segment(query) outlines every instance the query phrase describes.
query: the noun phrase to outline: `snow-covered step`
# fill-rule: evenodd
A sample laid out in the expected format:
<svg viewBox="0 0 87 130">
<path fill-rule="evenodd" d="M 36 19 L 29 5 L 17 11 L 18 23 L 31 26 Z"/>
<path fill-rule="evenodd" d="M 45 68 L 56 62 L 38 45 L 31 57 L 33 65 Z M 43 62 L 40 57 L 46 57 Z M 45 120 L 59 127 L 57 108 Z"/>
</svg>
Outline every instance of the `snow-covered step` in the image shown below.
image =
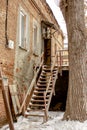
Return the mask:
<svg viewBox="0 0 87 130">
<path fill-rule="evenodd" d="M 44 117 L 44 111 L 42 112 L 39 111 L 41 110 L 37 111 L 29 111 L 31 112 L 25 111 L 25 116 L 35 116 Z"/>
</svg>

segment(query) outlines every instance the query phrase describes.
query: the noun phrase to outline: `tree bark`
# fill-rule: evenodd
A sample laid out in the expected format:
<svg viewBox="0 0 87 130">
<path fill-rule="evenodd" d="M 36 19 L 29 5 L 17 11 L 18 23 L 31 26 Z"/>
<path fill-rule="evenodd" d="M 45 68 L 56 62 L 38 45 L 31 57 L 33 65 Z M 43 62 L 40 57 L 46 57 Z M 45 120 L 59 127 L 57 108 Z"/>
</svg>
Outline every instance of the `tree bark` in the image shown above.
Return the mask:
<svg viewBox="0 0 87 130">
<path fill-rule="evenodd" d="M 69 54 L 69 84 L 67 100 L 66 110 L 65 112 L 64 119 L 78 120 L 83 121 L 87 119 L 87 47 L 85 27 L 84 16 L 84 1 L 82 0 L 61 0 L 60 5 L 60 7 L 64 16 L 66 22 L 68 35 Z"/>
</svg>

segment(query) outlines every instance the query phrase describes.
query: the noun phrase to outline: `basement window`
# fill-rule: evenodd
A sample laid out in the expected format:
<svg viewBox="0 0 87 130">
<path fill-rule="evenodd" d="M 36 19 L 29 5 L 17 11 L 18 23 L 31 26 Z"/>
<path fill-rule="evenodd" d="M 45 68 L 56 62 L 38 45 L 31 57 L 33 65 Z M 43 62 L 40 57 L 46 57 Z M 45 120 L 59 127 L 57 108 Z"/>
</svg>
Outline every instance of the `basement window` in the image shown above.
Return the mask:
<svg viewBox="0 0 87 130">
<path fill-rule="evenodd" d="M 29 35 L 28 29 L 29 31 L 28 26 L 28 16 L 26 12 L 22 9 L 21 9 L 19 13 L 19 48 L 20 46 L 23 50 L 24 49 L 28 50 L 29 41 L 28 37 L 29 39 L 28 33 Z"/>
</svg>

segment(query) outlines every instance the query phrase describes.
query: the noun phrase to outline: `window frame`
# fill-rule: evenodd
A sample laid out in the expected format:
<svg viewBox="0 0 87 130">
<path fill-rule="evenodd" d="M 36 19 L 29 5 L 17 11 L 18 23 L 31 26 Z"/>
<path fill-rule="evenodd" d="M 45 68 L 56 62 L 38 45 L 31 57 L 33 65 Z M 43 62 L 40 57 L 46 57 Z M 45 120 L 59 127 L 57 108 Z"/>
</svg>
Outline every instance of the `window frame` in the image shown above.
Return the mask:
<svg viewBox="0 0 87 130">
<path fill-rule="evenodd" d="M 38 40 L 39 33 L 39 29 L 38 25 L 39 27 L 38 22 L 37 20 L 33 18 L 33 54 L 38 55 L 38 42 L 39 38 Z M 35 28 L 37 28 L 37 39 L 36 37 L 37 40 L 35 45 L 34 31 Z"/>
<path fill-rule="evenodd" d="M 29 50 L 29 16 L 27 12 L 21 7 L 20 6 L 19 13 L 19 38 L 18 36 L 19 40 L 19 47 L 25 50 Z M 22 27 L 21 28 L 22 24 L 21 26 L 22 22 L 22 20 L 21 22 L 22 18 L 23 16 L 25 21 L 24 22 L 24 41 L 22 44 L 22 36 L 21 38 L 22 33 L 22 31 L 21 33 Z"/>
</svg>

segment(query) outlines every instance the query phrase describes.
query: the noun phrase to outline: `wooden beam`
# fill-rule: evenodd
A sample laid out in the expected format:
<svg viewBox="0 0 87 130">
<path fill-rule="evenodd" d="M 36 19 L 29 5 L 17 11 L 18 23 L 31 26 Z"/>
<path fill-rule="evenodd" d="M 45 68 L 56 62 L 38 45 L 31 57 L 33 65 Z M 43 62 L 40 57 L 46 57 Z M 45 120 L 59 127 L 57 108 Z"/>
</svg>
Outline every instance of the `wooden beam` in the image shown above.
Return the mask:
<svg viewBox="0 0 87 130">
<path fill-rule="evenodd" d="M 16 115 L 20 113 L 17 113 L 20 111 L 18 111 L 20 108 L 20 103 L 18 98 L 18 94 L 17 90 L 16 85 L 9 85 L 9 89 L 12 101 L 14 107 L 15 113 Z"/>
<path fill-rule="evenodd" d="M 4 101 L 5 108 L 8 122 L 9 124 L 10 130 L 14 130 L 13 120 L 12 117 L 9 103 L 6 90 L 6 86 L 4 86 L 4 83 L 1 70 L 0 70 L 1 84 L 2 89 L 2 93 Z"/>
</svg>

